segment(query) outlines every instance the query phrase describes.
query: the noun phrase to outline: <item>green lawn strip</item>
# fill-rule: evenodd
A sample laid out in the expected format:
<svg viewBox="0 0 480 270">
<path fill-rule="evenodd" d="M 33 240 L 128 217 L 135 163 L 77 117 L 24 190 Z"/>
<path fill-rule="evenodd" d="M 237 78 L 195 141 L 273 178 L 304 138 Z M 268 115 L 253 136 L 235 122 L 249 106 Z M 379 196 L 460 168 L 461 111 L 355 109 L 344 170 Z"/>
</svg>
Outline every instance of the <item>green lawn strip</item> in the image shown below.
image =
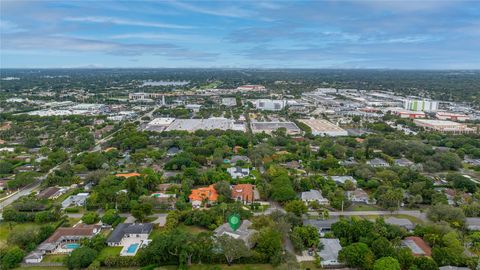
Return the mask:
<svg viewBox="0 0 480 270">
<path fill-rule="evenodd" d="M 123 247 L 119 246 L 121 247 L 105 247 L 105 248 L 101 250 L 96 259 L 99 261 L 102 261 L 106 259 L 107 257 L 118 256 Z"/>
</svg>

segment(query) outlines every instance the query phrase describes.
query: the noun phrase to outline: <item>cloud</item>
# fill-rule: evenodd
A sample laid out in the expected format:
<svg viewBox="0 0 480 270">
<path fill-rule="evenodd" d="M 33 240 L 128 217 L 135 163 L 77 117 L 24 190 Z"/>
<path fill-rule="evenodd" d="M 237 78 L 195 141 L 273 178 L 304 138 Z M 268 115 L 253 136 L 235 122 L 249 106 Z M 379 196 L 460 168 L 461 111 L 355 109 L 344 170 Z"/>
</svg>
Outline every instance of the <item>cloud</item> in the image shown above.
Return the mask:
<svg viewBox="0 0 480 270">
<path fill-rule="evenodd" d="M 174 24 L 169 24 L 165 23 L 153 22 L 134 20 L 124 19 L 111 17 L 95 16 L 88 16 L 84 17 L 68 17 L 63 20 L 73 22 L 100 23 L 119 25 L 139 26 L 146 27 L 163 28 L 178 29 L 191 29 L 195 27 L 191 26 L 182 25 Z"/>
<path fill-rule="evenodd" d="M 124 43 L 104 41 L 99 40 L 65 36 L 57 35 L 53 36 L 37 35 L 30 34 L 26 35 L 14 34 L 8 34 L 2 43 L 2 49 L 16 51 L 34 50 L 49 51 L 63 51 L 89 53 L 98 52 L 120 56 L 156 55 L 160 55 L 172 58 L 188 58 L 193 61 L 211 58 L 217 56 L 217 54 L 193 51 L 170 43 L 151 44 L 135 43 Z"/>
<path fill-rule="evenodd" d="M 21 27 L 14 23 L 6 20 L 0 20 L 0 34 L 5 34 L 21 32 L 26 31 L 26 30 L 21 28 Z"/>
<path fill-rule="evenodd" d="M 209 37 L 204 35 L 190 34 L 180 34 L 164 33 L 160 33 L 142 32 L 140 33 L 126 33 L 108 36 L 108 38 L 116 40 L 119 39 L 133 39 L 156 40 L 165 40 L 181 42 L 207 43 L 213 43 L 221 41 L 214 37 Z"/>
<path fill-rule="evenodd" d="M 217 16 L 225 17 L 240 18 L 244 18 L 251 17 L 254 15 L 252 11 L 232 6 L 228 6 L 220 9 L 211 7 L 203 7 L 194 5 L 184 2 L 179 1 L 169 2 L 179 8 L 193 12 L 198 13 Z"/>
</svg>

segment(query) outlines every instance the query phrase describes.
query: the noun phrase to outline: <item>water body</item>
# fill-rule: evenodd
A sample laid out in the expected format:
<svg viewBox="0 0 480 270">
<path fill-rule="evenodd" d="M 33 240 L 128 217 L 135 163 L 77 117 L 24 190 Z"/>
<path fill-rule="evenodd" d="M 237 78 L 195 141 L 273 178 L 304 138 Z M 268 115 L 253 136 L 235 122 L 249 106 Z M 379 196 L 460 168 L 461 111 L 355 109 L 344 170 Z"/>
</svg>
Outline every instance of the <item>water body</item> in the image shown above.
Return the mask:
<svg viewBox="0 0 480 270">
<path fill-rule="evenodd" d="M 186 85 L 190 83 L 189 81 L 165 81 L 161 80 L 163 81 L 144 81 L 142 85 L 143 86 L 182 86 Z"/>
</svg>

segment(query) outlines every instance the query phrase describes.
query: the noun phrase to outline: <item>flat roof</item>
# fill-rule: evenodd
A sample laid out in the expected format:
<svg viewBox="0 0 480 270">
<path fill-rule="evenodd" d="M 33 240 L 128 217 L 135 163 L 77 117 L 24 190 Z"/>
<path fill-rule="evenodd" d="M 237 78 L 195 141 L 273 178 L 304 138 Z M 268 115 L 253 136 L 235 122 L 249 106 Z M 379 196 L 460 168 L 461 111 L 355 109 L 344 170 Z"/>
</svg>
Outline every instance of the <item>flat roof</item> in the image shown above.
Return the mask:
<svg viewBox="0 0 480 270">
<path fill-rule="evenodd" d="M 299 121 L 307 125 L 313 130 L 320 132 L 330 131 L 345 132 L 347 132 L 345 130 L 334 124 L 326 120 L 322 119 L 300 119 Z"/>
<path fill-rule="evenodd" d="M 451 121 L 445 120 L 441 120 L 423 119 L 415 119 L 414 122 L 437 126 L 464 126 L 464 124 L 459 123 Z"/>
</svg>

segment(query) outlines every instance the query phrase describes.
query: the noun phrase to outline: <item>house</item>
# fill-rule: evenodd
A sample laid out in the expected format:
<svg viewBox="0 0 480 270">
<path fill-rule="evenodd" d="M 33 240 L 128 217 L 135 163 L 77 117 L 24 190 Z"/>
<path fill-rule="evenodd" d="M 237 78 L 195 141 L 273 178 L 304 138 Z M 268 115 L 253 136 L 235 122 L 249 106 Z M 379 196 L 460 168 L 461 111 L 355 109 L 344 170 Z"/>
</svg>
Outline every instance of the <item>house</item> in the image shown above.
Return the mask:
<svg viewBox="0 0 480 270">
<path fill-rule="evenodd" d="M 302 168 L 301 163 L 298 161 L 294 160 L 292 161 L 287 162 L 283 164 L 282 163 L 283 167 L 284 167 L 288 169 L 297 170 Z"/>
<path fill-rule="evenodd" d="M 217 202 L 218 198 L 218 194 L 214 187 L 214 185 L 211 185 L 207 187 L 203 187 L 196 189 L 192 190 L 190 196 L 189 194 L 189 199 L 192 204 L 192 207 L 197 208 L 199 208 L 202 204 L 204 202 L 207 204 L 212 204 Z"/>
<path fill-rule="evenodd" d="M 402 241 L 402 245 L 409 248 L 414 256 L 426 256 L 430 257 L 431 255 L 431 249 L 429 245 L 421 238 L 416 236 L 411 236 L 406 238 Z"/>
<path fill-rule="evenodd" d="M 467 217 L 465 223 L 469 231 L 470 230 L 479 231 L 480 229 L 480 218 L 470 217 L 472 218 Z"/>
<path fill-rule="evenodd" d="M 84 206 L 87 198 L 89 197 L 89 193 L 77 193 L 79 194 L 69 196 L 69 197 L 62 202 L 62 208 L 64 209 L 72 205 L 75 206 Z"/>
<path fill-rule="evenodd" d="M 175 146 L 170 147 L 167 151 L 167 156 L 174 156 L 179 153 L 181 152 L 180 148 Z"/>
<path fill-rule="evenodd" d="M 118 177 L 122 177 L 124 178 L 137 177 L 142 175 L 136 172 L 132 172 L 134 173 L 119 173 L 114 176 Z"/>
<path fill-rule="evenodd" d="M 324 248 L 319 252 L 318 253 L 318 254 L 321 258 L 321 265 L 324 266 L 328 266 L 341 265 L 341 264 L 338 260 L 338 255 L 339 253 L 342 249 L 339 239 L 321 238 L 320 241 Z"/>
<path fill-rule="evenodd" d="M 409 231 L 414 229 L 415 228 L 415 224 L 414 224 L 409 220 L 404 218 L 388 217 L 389 218 L 385 218 L 384 220 L 386 224 L 395 225 L 405 229 Z"/>
<path fill-rule="evenodd" d="M 243 202 L 244 204 L 251 203 L 254 201 L 259 199 L 259 194 L 257 190 L 256 189 L 255 185 L 247 184 L 239 184 L 233 186 L 231 192 L 232 199 Z"/>
<path fill-rule="evenodd" d="M 35 264 L 39 263 L 43 260 L 43 256 L 44 254 L 40 252 L 36 251 L 33 251 L 27 255 L 24 259 L 24 262 L 28 264 Z"/>
<path fill-rule="evenodd" d="M 121 256 L 134 256 L 140 248 L 145 246 L 149 244 L 151 240 L 148 239 L 149 236 L 153 229 L 153 223 L 121 223 L 117 225 L 117 226 L 109 236 L 106 242 L 108 246 L 121 246 L 123 247 L 120 253 Z"/>
<path fill-rule="evenodd" d="M 357 183 L 357 181 L 351 176 L 331 176 L 331 179 L 337 184 L 344 184 L 347 182 L 345 181 L 349 181 L 356 185 Z"/>
<path fill-rule="evenodd" d="M 349 157 L 348 159 L 340 161 L 339 164 L 343 166 L 353 166 L 358 164 L 358 163 L 353 157 Z"/>
<path fill-rule="evenodd" d="M 230 163 L 232 164 L 236 164 L 239 161 L 241 161 L 245 163 L 250 163 L 250 159 L 246 156 L 234 155 L 236 156 L 234 156 L 230 159 Z"/>
<path fill-rule="evenodd" d="M 253 223 L 248 220 L 243 220 L 242 223 L 238 229 L 234 231 L 228 223 L 225 223 L 220 226 L 214 230 L 214 234 L 217 238 L 223 235 L 227 235 L 236 239 L 239 239 L 243 241 L 248 248 L 252 248 L 254 244 L 254 243 L 251 238 L 256 232 L 256 230 L 250 229 L 249 228 L 252 224 Z"/>
<path fill-rule="evenodd" d="M 176 196 L 175 194 L 170 194 L 159 192 L 155 192 L 150 195 L 151 197 L 155 199 L 155 203 L 154 207 L 156 208 L 163 209 L 174 209 L 176 201 L 177 201 Z"/>
<path fill-rule="evenodd" d="M 157 190 L 160 192 L 165 193 L 171 189 L 177 188 L 177 189 L 181 187 L 181 185 L 180 184 L 168 183 L 165 183 L 157 185 Z"/>
<path fill-rule="evenodd" d="M 37 198 L 40 199 L 56 199 L 66 192 L 67 190 L 67 188 L 54 187 L 48 187 L 37 194 Z"/>
<path fill-rule="evenodd" d="M 79 224 L 73 227 L 61 227 L 56 230 L 52 235 L 39 245 L 35 251 L 42 254 L 51 253 L 69 253 L 79 246 L 78 242 L 82 239 L 87 238 L 91 238 L 100 232 L 101 228 L 99 225 L 93 225 Z"/>
<path fill-rule="evenodd" d="M 311 191 L 302 192 L 301 197 L 302 201 L 308 204 L 310 202 L 316 201 L 317 202 L 321 205 L 329 204 L 329 203 L 328 199 L 324 198 L 322 195 L 321 191 L 315 190 L 309 190 Z"/>
<path fill-rule="evenodd" d="M 327 232 L 330 232 L 331 230 L 331 226 L 339 221 L 339 218 L 331 217 L 333 218 L 325 219 L 326 220 L 318 219 L 307 219 L 303 220 L 303 224 L 304 226 L 309 225 L 314 227 L 317 228 L 318 231 L 320 235 L 322 235 Z"/>
<path fill-rule="evenodd" d="M 375 204 L 376 204 L 376 200 L 374 199 L 370 199 L 368 194 L 362 189 L 360 188 L 358 188 L 353 191 L 347 191 L 346 193 L 347 197 L 351 202 L 356 203 Z"/>
<path fill-rule="evenodd" d="M 415 163 L 405 158 L 399 158 L 401 159 L 396 159 L 394 160 L 394 164 L 401 167 L 410 167 L 414 165 L 415 165 Z"/>
<path fill-rule="evenodd" d="M 438 270 L 468 270 L 471 268 L 466 267 L 450 266 L 443 266 L 438 268 L 440 269 Z"/>
<path fill-rule="evenodd" d="M 387 162 L 383 159 L 379 158 L 375 158 L 371 160 L 366 161 L 368 162 L 366 163 L 372 167 L 376 168 L 383 167 L 388 167 L 390 166 L 388 162 Z"/>
<path fill-rule="evenodd" d="M 240 167 L 236 166 L 238 167 L 231 167 L 227 169 L 227 172 L 231 175 L 232 179 L 234 179 L 243 178 L 248 176 L 250 172 L 249 168 L 244 168 Z"/>
<path fill-rule="evenodd" d="M 465 163 L 473 166 L 480 166 L 480 159 L 475 159 L 467 157 L 465 157 L 464 160 Z"/>
</svg>

